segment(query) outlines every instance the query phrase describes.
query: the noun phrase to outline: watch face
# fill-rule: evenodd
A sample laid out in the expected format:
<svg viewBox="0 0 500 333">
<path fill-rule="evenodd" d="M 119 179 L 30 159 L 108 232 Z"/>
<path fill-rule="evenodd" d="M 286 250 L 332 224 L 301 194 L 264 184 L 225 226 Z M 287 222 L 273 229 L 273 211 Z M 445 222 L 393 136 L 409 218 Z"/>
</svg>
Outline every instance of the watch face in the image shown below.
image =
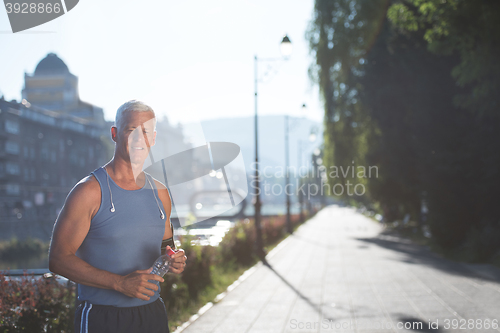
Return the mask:
<svg viewBox="0 0 500 333">
<path fill-rule="evenodd" d="M 21 0 L 4 0 L 4 3 L 13 33 L 19 32 L 25 30 L 38 26 L 55 19 L 63 15 L 75 7 L 79 0 L 35 0 L 31 1 Z"/>
</svg>

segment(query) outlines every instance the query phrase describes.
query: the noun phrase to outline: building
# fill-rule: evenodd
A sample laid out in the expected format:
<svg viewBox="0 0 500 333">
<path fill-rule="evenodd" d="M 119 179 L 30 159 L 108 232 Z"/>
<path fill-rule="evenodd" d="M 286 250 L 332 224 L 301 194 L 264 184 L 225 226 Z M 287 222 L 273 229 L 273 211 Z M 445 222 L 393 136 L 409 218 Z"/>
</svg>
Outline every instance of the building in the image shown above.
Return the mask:
<svg viewBox="0 0 500 333">
<path fill-rule="evenodd" d="M 65 63 L 54 53 L 49 53 L 45 58 L 40 61 L 32 75 L 25 73 L 25 86 L 22 92 L 22 98 L 31 104 L 42 108 L 64 114 L 76 116 L 87 120 L 94 123 L 98 126 L 104 128 L 106 124 L 103 113 L 103 109 L 86 102 L 80 101 L 78 90 L 78 77 L 72 74 Z"/>
<path fill-rule="evenodd" d="M 48 240 L 55 220 L 71 187 L 100 165 L 106 163 L 110 155 L 101 139 L 101 128 L 90 121 L 70 115 L 42 109 L 26 103 L 8 102 L 1 97 L 0 103 L 0 233 L 4 239 L 14 236 L 21 239 L 29 236 Z"/>
<path fill-rule="evenodd" d="M 25 74 L 25 85 L 22 91 L 23 102 L 0 100 L 0 236 L 5 239 L 14 236 L 21 239 L 29 236 L 48 240 L 55 220 L 70 189 L 81 179 L 109 159 L 112 153 L 112 141 L 103 137 L 109 134 L 110 122 L 105 122 L 102 108 L 80 100 L 78 90 L 78 77 L 70 73 L 67 65 L 54 53 L 50 53 L 38 63 L 33 74 Z"/>
<path fill-rule="evenodd" d="M 78 90 L 78 78 L 70 72 L 67 65 L 54 53 L 50 53 L 38 63 L 33 74 L 25 74 L 25 85 L 22 91 L 22 101 L 7 101 L 0 96 L 0 239 L 33 237 L 48 241 L 50 237 L 54 222 L 71 188 L 81 179 L 100 166 L 105 164 L 112 157 L 114 145 L 110 137 L 110 129 L 114 121 L 105 121 L 102 108 L 80 100 Z M 185 141 L 182 128 L 173 126 L 164 118 L 157 123 L 158 134 L 156 150 L 163 158 L 188 149 L 192 146 Z M 186 168 L 176 172 L 190 172 Z"/>
</svg>

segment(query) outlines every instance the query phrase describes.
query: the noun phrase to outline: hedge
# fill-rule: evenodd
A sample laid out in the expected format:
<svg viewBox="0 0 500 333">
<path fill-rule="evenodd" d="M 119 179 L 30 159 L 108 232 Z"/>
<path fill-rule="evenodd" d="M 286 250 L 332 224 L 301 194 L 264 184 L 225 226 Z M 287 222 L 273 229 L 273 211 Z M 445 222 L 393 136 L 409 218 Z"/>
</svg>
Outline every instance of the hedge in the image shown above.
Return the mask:
<svg viewBox="0 0 500 333">
<path fill-rule="evenodd" d="M 171 323 L 179 323 L 200 307 L 200 295 L 206 293 L 208 289 L 216 287 L 221 289 L 226 282 L 221 275 L 232 276 L 236 272 L 257 262 L 257 258 L 254 251 L 255 237 L 254 223 L 248 219 L 236 223 L 226 234 L 217 247 L 195 245 L 193 237 L 185 236 L 179 238 L 188 258 L 187 264 L 182 275 L 170 274 L 165 275 L 165 282 L 161 284 L 161 295 L 164 300 Z M 75 298 L 75 283 L 61 284 L 54 278 L 46 278 L 36 279 L 32 276 L 25 275 L 19 279 L 9 278 L 0 273 L 0 332 L 6 333 L 17 332 L 73 332 L 73 322 Z M 285 234 L 285 216 L 264 219 L 262 223 L 263 241 L 265 246 L 272 246 L 281 240 Z M 292 220 L 295 227 L 298 223 L 298 218 Z M 218 275 L 213 275 L 216 270 Z"/>
</svg>

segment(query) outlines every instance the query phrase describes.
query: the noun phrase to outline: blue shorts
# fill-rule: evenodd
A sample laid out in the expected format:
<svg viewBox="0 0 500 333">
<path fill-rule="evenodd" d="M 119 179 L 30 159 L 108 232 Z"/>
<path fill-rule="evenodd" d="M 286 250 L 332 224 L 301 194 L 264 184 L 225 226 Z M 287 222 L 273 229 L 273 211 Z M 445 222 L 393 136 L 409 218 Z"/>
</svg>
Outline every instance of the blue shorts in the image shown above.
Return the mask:
<svg viewBox="0 0 500 333">
<path fill-rule="evenodd" d="M 168 320 L 164 303 L 159 297 L 156 301 L 145 305 L 134 307 L 120 307 L 92 304 L 87 301 L 82 302 L 77 308 L 75 314 L 74 329 L 75 333 L 135 333 L 169 333 Z"/>
</svg>

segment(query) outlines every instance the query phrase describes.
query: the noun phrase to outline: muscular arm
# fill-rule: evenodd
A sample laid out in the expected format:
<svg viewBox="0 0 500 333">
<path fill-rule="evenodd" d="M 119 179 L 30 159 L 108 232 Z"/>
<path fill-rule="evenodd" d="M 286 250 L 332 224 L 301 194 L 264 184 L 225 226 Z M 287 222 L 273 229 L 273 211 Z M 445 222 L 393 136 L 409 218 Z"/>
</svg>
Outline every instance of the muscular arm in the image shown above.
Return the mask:
<svg viewBox="0 0 500 333">
<path fill-rule="evenodd" d="M 171 208 L 172 210 L 171 199 L 168 190 L 162 183 L 155 180 L 155 183 L 158 190 L 158 195 L 163 205 L 164 210 L 166 217 L 165 230 L 163 240 L 165 240 L 173 237 L 170 218 L 171 216 Z M 178 274 L 182 273 L 184 270 L 186 258 L 184 250 L 180 249 L 172 256 L 171 271 Z"/>
<path fill-rule="evenodd" d="M 92 217 L 97 213 L 100 205 L 100 186 L 92 175 L 84 179 L 75 186 L 69 194 L 55 224 L 49 252 L 49 269 L 53 272 L 78 283 L 100 288 L 116 290 L 128 296 L 147 300 L 155 294 L 150 289 L 157 290 L 157 286 L 147 280 L 153 280 L 164 281 L 160 276 L 150 275 L 148 271 L 137 271 L 125 276 L 121 276 L 104 270 L 98 269 L 76 256 L 76 252 L 88 233 Z"/>
</svg>

